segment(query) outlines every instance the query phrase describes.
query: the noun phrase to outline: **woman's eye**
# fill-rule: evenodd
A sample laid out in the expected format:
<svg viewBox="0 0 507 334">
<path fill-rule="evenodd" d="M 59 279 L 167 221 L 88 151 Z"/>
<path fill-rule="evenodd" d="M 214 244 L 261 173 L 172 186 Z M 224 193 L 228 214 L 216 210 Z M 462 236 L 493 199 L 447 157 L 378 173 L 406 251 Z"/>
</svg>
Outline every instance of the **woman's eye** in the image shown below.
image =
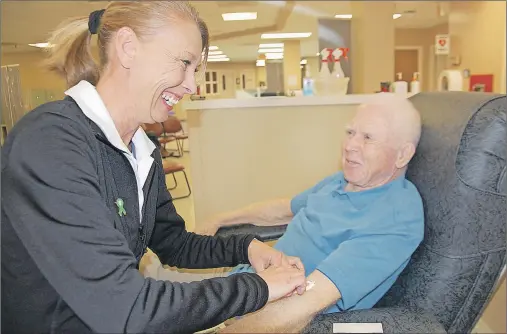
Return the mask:
<svg viewBox="0 0 507 334">
<path fill-rule="evenodd" d="M 185 66 L 185 70 L 191 63 L 191 61 L 187 60 L 182 60 L 182 61 Z"/>
<path fill-rule="evenodd" d="M 371 135 L 367 134 L 365 134 L 364 137 L 364 139 L 369 140 L 371 139 Z"/>
</svg>

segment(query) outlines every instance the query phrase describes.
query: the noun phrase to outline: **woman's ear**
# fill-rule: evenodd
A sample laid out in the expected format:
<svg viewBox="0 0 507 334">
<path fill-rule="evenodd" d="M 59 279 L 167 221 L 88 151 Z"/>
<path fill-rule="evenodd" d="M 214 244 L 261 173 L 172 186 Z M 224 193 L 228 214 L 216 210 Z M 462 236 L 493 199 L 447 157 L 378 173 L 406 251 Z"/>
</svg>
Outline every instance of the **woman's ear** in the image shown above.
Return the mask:
<svg viewBox="0 0 507 334">
<path fill-rule="evenodd" d="M 413 143 L 407 142 L 400 148 L 398 152 L 398 156 L 396 162 L 396 167 L 399 169 L 404 168 L 409 162 L 412 158 L 415 153 L 415 147 Z"/>
<path fill-rule="evenodd" d="M 115 40 L 115 47 L 117 55 L 118 55 L 119 61 L 123 68 L 130 69 L 133 65 L 139 43 L 136 35 L 134 31 L 128 27 L 124 27 L 119 29 L 116 33 Z"/>
</svg>

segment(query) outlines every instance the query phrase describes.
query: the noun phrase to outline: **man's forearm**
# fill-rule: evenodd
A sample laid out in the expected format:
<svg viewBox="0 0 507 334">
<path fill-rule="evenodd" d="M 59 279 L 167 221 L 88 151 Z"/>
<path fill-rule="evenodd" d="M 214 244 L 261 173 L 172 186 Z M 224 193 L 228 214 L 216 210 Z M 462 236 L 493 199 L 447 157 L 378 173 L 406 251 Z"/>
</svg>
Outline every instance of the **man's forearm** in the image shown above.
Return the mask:
<svg viewBox="0 0 507 334">
<path fill-rule="evenodd" d="M 314 288 L 306 292 L 302 296 L 296 295 L 269 304 L 259 311 L 255 313 L 248 315 L 233 323 L 219 333 L 290 333 L 301 332 L 313 319 L 318 314 L 341 298 L 341 294 L 334 284 L 324 275 L 318 271 L 314 271 L 307 279 L 315 282 Z"/>
<path fill-rule="evenodd" d="M 256 203 L 242 209 L 236 210 L 219 216 L 213 221 L 219 226 L 226 226 L 249 223 L 262 226 L 273 225 L 283 225 L 289 223 L 293 216 L 290 205 L 290 199 L 280 199 L 266 202 Z"/>
</svg>

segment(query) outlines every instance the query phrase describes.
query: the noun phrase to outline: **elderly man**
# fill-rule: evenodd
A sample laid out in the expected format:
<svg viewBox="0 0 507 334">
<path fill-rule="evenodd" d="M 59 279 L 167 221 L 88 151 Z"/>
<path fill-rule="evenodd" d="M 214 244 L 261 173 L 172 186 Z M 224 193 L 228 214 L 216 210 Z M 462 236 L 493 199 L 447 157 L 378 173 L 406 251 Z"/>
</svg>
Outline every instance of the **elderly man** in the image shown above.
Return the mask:
<svg viewBox="0 0 507 334">
<path fill-rule="evenodd" d="M 342 171 L 326 178 L 313 187 L 288 200 L 279 200 L 253 205 L 245 209 L 222 215 L 209 224 L 207 232 L 212 233 L 220 226 L 245 223 L 264 225 L 289 224 L 286 232 L 273 247 L 288 255 L 299 257 L 303 262 L 308 280 L 315 284 L 303 295 L 295 295 L 267 305 L 257 313 L 246 316 L 225 328 L 224 332 L 298 332 L 318 314 L 348 310 L 371 308 L 389 289 L 407 264 L 411 256 L 422 240 L 424 220 L 422 200 L 415 186 L 405 178 L 407 165 L 413 156 L 419 140 L 421 129 L 420 115 L 407 99 L 389 94 L 377 94 L 374 98 L 359 107 L 355 116 L 346 127 L 346 136 L 342 150 Z M 250 267 L 235 268 L 232 272 L 253 271 Z"/>
</svg>

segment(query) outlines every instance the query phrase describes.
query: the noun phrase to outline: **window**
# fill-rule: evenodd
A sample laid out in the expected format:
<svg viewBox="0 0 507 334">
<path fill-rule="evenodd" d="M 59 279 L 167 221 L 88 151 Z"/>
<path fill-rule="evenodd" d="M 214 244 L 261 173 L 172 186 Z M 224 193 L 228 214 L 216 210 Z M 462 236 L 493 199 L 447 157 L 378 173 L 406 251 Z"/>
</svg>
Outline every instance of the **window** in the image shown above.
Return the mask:
<svg viewBox="0 0 507 334">
<path fill-rule="evenodd" d="M 205 74 L 205 94 L 208 95 L 218 94 L 218 76 L 216 71 L 207 71 Z"/>
</svg>

